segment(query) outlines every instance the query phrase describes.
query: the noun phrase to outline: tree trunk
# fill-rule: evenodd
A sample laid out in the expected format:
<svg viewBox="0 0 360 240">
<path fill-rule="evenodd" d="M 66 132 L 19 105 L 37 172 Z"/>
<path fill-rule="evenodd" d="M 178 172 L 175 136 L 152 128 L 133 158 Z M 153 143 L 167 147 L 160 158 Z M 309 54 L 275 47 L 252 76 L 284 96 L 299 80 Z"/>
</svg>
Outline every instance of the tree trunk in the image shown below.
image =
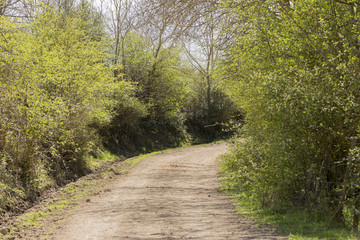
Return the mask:
<svg viewBox="0 0 360 240">
<path fill-rule="evenodd" d="M 358 196 L 357 197 L 357 193 L 354 197 L 355 197 L 355 206 L 353 220 L 353 229 L 356 231 L 358 231 L 359 227 L 360 208 L 360 200 Z"/>
</svg>

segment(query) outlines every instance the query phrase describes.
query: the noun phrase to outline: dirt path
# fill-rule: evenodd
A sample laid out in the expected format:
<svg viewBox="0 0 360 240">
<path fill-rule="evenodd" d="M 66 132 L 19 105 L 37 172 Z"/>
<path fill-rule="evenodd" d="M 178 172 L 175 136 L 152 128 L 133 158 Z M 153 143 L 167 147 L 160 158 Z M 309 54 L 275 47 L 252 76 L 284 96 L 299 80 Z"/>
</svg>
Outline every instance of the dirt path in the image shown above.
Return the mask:
<svg viewBox="0 0 360 240">
<path fill-rule="evenodd" d="M 221 143 L 176 150 L 154 156 L 141 162 L 126 174 L 118 177 L 115 181 L 109 183 L 108 191 L 100 195 L 92 197 L 89 202 L 78 208 L 63 222 L 65 225 L 57 228 L 51 239 L 65 240 L 78 239 L 224 239 L 283 239 L 270 231 L 254 225 L 250 221 L 234 213 L 234 208 L 227 197 L 219 192 L 220 185 L 217 178 L 217 168 L 215 164 L 218 156 L 226 151 L 226 143 Z"/>
</svg>

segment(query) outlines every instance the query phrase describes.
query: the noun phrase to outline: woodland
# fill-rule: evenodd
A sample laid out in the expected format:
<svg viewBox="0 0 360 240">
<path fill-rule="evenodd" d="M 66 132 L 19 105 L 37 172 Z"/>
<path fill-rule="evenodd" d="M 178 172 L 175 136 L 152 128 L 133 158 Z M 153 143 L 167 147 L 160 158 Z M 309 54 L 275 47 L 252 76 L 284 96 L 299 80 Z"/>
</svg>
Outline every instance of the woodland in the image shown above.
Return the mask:
<svg viewBox="0 0 360 240">
<path fill-rule="evenodd" d="M 228 154 L 223 157 L 221 168 L 227 188 L 244 195 L 258 206 L 271 208 L 275 211 L 297 208 L 323 213 L 327 219 L 341 221 L 358 231 L 360 212 L 360 152 L 358 136 L 360 131 L 360 17 L 359 0 L 82 0 L 0 0 L 0 214 L 15 208 L 20 201 L 34 201 L 51 186 L 59 186 L 89 173 L 89 159 L 98 157 L 106 152 L 126 156 L 187 144 L 204 143 L 231 137 L 235 139 Z"/>
</svg>

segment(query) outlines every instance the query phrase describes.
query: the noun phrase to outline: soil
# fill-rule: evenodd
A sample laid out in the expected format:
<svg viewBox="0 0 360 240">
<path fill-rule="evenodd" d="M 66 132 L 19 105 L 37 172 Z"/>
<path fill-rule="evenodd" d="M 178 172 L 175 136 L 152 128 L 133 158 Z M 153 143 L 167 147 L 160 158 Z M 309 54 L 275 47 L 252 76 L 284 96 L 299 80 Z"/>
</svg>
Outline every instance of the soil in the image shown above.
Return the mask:
<svg viewBox="0 0 360 240">
<path fill-rule="evenodd" d="M 140 162 L 125 174 L 115 176 L 99 194 L 90 197 L 75 209 L 70 209 L 63 213 L 63 220 L 50 222 L 46 225 L 46 239 L 60 240 L 85 239 L 205 239 L 287 239 L 277 234 L 272 228 L 256 225 L 253 221 L 235 213 L 235 209 L 228 196 L 221 193 L 219 180 L 217 176 L 218 169 L 217 164 L 218 156 L 226 152 L 226 143 L 215 144 L 179 149 L 164 153 L 155 155 Z M 29 236 L 25 239 L 42 239 L 45 235 Z"/>
</svg>

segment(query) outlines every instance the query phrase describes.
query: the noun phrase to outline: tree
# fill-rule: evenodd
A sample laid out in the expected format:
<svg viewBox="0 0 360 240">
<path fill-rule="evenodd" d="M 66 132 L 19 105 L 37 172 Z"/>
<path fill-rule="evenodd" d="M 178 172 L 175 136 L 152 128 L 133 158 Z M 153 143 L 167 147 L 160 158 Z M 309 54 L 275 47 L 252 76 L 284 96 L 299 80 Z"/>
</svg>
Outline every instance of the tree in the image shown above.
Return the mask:
<svg viewBox="0 0 360 240">
<path fill-rule="evenodd" d="M 185 139 L 185 132 L 183 108 L 186 89 L 182 63 L 177 45 L 181 36 L 191 27 L 191 20 L 195 16 L 184 10 L 190 6 L 186 3 L 174 1 L 139 1 L 132 4 L 127 1 L 120 1 L 110 7 L 111 19 L 111 29 L 114 39 L 114 62 L 121 62 L 123 66 L 121 70 L 125 77 L 135 84 L 137 88 L 135 96 L 146 108 L 146 115 L 136 114 L 141 119 L 132 122 L 139 124 L 123 124 L 122 128 L 117 128 L 117 137 L 108 136 L 109 142 L 113 149 L 121 149 L 121 145 L 128 146 L 133 141 L 135 146 L 147 146 L 148 150 L 167 145 L 178 144 Z M 126 110 L 119 106 L 119 114 L 112 126 L 119 126 L 124 117 L 120 109 L 130 112 L 130 108 Z M 142 139 L 142 144 L 139 144 L 138 139 Z M 103 132 L 113 132 L 114 128 L 111 130 Z M 128 142 L 123 139 L 133 139 Z"/>
<path fill-rule="evenodd" d="M 138 24 L 137 1 L 125 0 L 116 1 L 116 0 L 111 1 L 102 1 L 101 4 L 102 14 L 104 17 L 106 23 L 107 29 L 110 33 L 112 37 L 114 42 L 113 49 L 113 64 L 121 63 L 124 67 L 126 64 L 124 55 L 125 53 L 125 46 L 124 48 L 125 39 L 130 31 L 136 30 Z M 117 75 L 120 73 L 115 70 L 114 74 Z"/>
<path fill-rule="evenodd" d="M 183 114 L 181 112 L 186 89 L 184 75 L 182 72 L 182 65 L 178 50 L 174 48 L 166 49 L 161 49 L 157 59 L 153 57 L 152 46 L 145 37 L 133 31 L 127 34 L 123 44 L 124 47 L 123 60 L 126 63 L 121 71 L 124 73 L 124 77 L 136 85 L 135 102 L 143 107 L 141 111 L 119 105 L 117 108 L 117 115 L 114 119 L 110 128 L 103 131 L 107 137 L 107 145 L 114 151 L 124 153 L 139 151 L 144 149 L 150 150 L 179 143 L 184 140 Z M 154 72 L 154 61 L 158 61 Z M 132 112 L 135 118 L 129 118 Z"/>
<path fill-rule="evenodd" d="M 198 72 L 193 77 L 191 83 L 192 95 L 188 100 L 187 108 L 188 128 L 201 137 L 207 139 L 206 141 L 211 141 L 215 138 L 223 135 L 222 130 L 226 124 L 236 113 L 237 109 L 234 103 L 220 87 L 222 75 L 217 73 L 217 66 L 226 51 L 229 35 L 225 37 L 226 24 L 228 17 L 227 12 L 220 8 L 216 3 L 209 1 L 204 1 L 199 4 L 203 10 L 197 14 L 196 24 L 193 25 L 186 35 L 182 37 L 182 45 L 186 56 L 192 66 Z"/>
</svg>

